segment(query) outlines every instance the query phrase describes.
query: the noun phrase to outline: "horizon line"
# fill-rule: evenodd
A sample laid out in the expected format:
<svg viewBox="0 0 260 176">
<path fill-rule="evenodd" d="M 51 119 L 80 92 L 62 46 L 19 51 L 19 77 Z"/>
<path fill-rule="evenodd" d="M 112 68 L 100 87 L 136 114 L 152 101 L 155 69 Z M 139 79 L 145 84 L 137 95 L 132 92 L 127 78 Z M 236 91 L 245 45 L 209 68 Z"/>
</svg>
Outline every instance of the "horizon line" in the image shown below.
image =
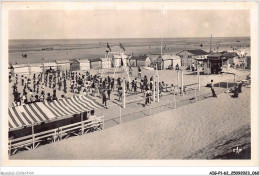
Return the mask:
<svg viewBox="0 0 260 176">
<path fill-rule="evenodd" d="M 87 40 L 91 39 L 89 40 L 100 39 L 161 39 L 161 37 L 148 37 L 138 38 L 132 37 L 134 38 L 125 37 L 127 38 L 50 38 L 46 39 L 42 38 L 24 39 L 18 39 L 20 38 L 14 39 L 7 39 L 10 40 Z M 203 36 L 205 37 L 164 37 L 164 39 L 170 39 L 187 38 L 210 38 L 210 36 L 208 37 Z M 214 38 L 239 38 L 237 37 L 244 38 L 250 38 L 250 36 L 228 36 L 230 37 L 224 36 L 220 36 L 222 37 L 211 37 Z"/>
</svg>

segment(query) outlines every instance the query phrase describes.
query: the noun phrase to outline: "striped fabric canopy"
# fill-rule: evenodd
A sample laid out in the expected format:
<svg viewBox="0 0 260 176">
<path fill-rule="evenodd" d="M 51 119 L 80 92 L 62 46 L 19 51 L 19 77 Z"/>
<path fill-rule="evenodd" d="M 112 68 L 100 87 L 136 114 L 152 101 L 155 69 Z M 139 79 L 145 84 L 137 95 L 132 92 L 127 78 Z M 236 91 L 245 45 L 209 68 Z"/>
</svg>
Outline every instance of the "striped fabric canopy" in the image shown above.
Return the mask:
<svg viewBox="0 0 260 176">
<path fill-rule="evenodd" d="M 58 100 L 53 102 L 39 102 L 10 108 L 8 109 L 9 117 L 9 128 L 12 129 L 30 125 L 34 123 L 48 121 L 57 118 L 75 114 L 78 114 L 82 112 L 88 111 L 102 107 L 102 105 L 98 103 L 92 98 L 88 96 L 76 96 L 71 98 Z"/>
</svg>

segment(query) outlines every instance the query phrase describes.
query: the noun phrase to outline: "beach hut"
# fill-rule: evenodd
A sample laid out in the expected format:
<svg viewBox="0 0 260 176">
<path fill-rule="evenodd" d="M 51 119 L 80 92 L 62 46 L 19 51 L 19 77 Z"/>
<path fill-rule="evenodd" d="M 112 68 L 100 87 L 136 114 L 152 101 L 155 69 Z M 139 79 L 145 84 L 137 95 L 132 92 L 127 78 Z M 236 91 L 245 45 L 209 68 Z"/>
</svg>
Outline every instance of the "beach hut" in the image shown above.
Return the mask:
<svg viewBox="0 0 260 176">
<path fill-rule="evenodd" d="M 45 62 L 47 63 L 43 63 L 43 71 L 49 70 L 53 70 L 56 71 L 57 70 L 57 66 L 56 62 Z"/>
<path fill-rule="evenodd" d="M 55 61 L 57 65 L 57 69 L 63 71 L 70 70 L 70 66 L 71 62 L 70 60 L 57 60 Z"/>
<path fill-rule="evenodd" d="M 242 61 L 238 54 L 235 52 L 230 52 L 224 51 L 219 53 L 221 54 L 225 57 L 229 59 L 228 62 L 231 66 L 234 65 L 240 65 Z"/>
<path fill-rule="evenodd" d="M 32 73 L 41 73 L 43 70 L 43 64 L 39 63 L 31 63 L 33 64 L 29 64 L 29 72 Z"/>
<path fill-rule="evenodd" d="M 222 71 L 221 68 L 223 68 L 224 63 L 227 62 L 228 62 L 228 58 L 227 58 L 223 55 L 219 53 L 216 53 L 214 54 L 207 55 L 205 58 L 199 58 L 195 59 L 198 61 L 202 61 L 203 62 L 204 74 L 217 74 L 221 72 Z"/>
<path fill-rule="evenodd" d="M 27 64 L 14 64 L 16 65 L 12 65 L 12 75 L 18 74 L 19 75 L 29 75 L 30 74 L 29 65 Z"/>
<path fill-rule="evenodd" d="M 80 64 L 79 60 L 75 59 L 74 58 L 71 62 L 70 66 L 70 70 L 72 71 L 76 71 L 80 70 Z"/>
<path fill-rule="evenodd" d="M 102 64 L 101 68 L 105 69 L 106 68 L 111 68 L 111 59 L 109 58 L 101 58 L 101 64 L 102 62 L 101 66 Z"/>
<path fill-rule="evenodd" d="M 99 58 L 91 58 L 93 59 L 89 59 L 90 63 L 90 68 L 93 69 L 97 69 L 101 68 L 101 59 Z"/>
<path fill-rule="evenodd" d="M 195 49 L 191 50 L 183 50 L 175 55 L 179 56 L 181 59 L 181 66 L 190 66 L 195 62 L 196 58 L 205 58 L 205 56 L 209 53 L 205 51 L 200 49 Z"/>
<path fill-rule="evenodd" d="M 81 71 L 85 71 L 90 70 L 90 63 L 89 59 L 79 59 L 78 61 L 80 65 L 80 69 Z"/>
<path fill-rule="evenodd" d="M 143 67 L 150 66 L 151 62 L 151 58 L 150 60 L 149 56 L 145 55 L 140 55 L 138 56 L 131 56 L 130 60 L 129 61 L 130 65 L 136 67 Z"/>
<path fill-rule="evenodd" d="M 172 68 L 173 68 L 178 64 L 180 67 L 181 63 L 181 58 L 178 56 L 171 55 L 167 54 L 169 55 L 162 55 L 162 63 L 163 61 L 162 65 L 163 69 Z"/>
</svg>

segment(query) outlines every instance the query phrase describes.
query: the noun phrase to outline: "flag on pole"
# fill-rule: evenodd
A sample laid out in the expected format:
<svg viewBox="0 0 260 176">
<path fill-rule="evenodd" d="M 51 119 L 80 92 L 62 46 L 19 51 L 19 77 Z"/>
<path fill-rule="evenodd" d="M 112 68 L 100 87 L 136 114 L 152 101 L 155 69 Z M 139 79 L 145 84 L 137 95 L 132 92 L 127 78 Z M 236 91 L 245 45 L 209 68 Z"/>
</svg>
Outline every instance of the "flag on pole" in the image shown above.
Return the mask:
<svg viewBox="0 0 260 176">
<path fill-rule="evenodd" d="M 121 43 L 118 44 L 120 44 L 120 48 L 124 50 L 125 52 L 125 49 Z"/>
<path fill-rule="evenodd" d="M 107 41 L 107 47 L 110 51 L 111 53 L 111 49 Z"/>
</svg>

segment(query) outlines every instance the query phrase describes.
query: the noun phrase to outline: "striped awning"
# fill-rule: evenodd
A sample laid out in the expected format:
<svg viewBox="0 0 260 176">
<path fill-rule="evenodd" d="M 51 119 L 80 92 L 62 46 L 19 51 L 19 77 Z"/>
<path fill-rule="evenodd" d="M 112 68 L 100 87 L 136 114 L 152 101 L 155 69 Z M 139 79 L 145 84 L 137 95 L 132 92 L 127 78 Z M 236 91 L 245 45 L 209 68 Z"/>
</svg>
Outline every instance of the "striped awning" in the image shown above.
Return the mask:
<svg viewBox="0 0 260 176">
<path fill-rule="evenodd" d="M 97 102 L 92 98 L 88 96 L 77 96 L 66 99 L 63 99 L 52 102 L 39 102 L 10 108 L 8 109 L 9 117 L 9 128 L 12 129 L 19 128 L 25 126 L 29 126 L 32 124 L 42 122 L 49 121 L 53 119 L 56 119 L 75 114 L 78 114 L 82 112 L 88 111 L 102 107 L 102 105 Z"/>
<path fill-rule="evenodd" d="M 79 113 L 88 111 L 102 107 L 103 106 L 98 103 L 92 98 L 88 96 L 75 96 L 67 99 L 63 99 L 52 102 L 44 102 L 44 105 L 57 117 L 61 116 L 65 116 Z"/>
</svg>

